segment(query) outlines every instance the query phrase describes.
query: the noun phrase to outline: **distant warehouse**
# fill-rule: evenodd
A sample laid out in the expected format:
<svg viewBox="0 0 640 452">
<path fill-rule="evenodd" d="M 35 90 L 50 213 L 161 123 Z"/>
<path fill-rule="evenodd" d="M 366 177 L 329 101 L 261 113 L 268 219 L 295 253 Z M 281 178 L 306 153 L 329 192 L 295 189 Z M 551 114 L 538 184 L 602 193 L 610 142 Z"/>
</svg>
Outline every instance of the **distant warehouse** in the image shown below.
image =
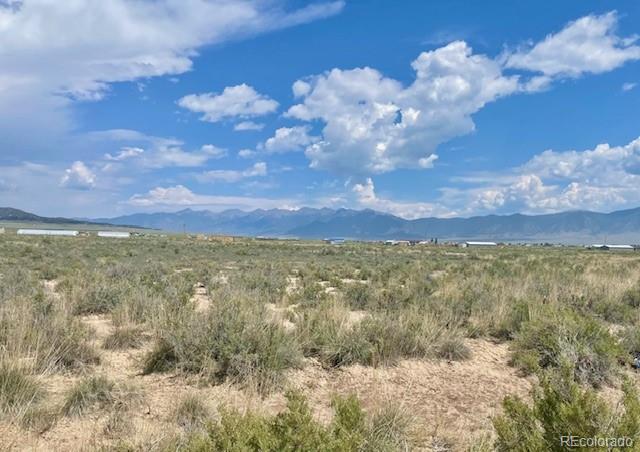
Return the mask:
<svg viewBox="0 0 640 452">
<path fill-rule="evenodd" d="M 18 229 L 17 234 L 20 235 L 27 235 L 50 236 L 78 236 L 80 232 L 71 230 L 55 230 L 33 229 Z"/>
<path fill-rule="evenodd" d="M 130 238 L 131 234 L 129 232 L 119 231 L 99 231 L 97 235 L 99 236 L 97 237 L 114 238 Z"/>
<path fill-rule="evenodd" d="M 631 245 L 619 245 L 599 244 L 594 244 L 588 247 L 588 248 L 592 249 L 608 251 L 634 251 L 635 247 Z"/>
<path fill-rule="evenodd" d="M 462 244 L 463 247 L 493 247 L 497 246 L 497 243 L 495 242 L 474 241 L 467 241 Z"/>
</svg>

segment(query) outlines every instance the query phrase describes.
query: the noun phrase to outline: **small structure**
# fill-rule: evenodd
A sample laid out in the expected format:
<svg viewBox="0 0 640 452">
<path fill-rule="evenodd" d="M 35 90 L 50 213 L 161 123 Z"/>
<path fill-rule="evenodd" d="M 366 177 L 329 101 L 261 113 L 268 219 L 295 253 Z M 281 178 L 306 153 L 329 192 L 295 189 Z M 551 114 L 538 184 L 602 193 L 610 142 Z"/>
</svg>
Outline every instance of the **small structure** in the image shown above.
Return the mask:
<svg viewBox="0 0 640 452">
<path fill-rule="evenodd" d="M 17 235 L 26 235 L 49 236 L 72 236 L 74 237 L 79 235 L 79 231 L 69 230 L 56 230 L 34 229 L 18 229 Z"/>
<path fill-rule="evenodd" d="M 328 244 L 335 245 L 341 245 L 345 243 L 345 238 L 335 237 L 333 238 L 327 238 L 323 239 L 324 242 Z"/>
<path fill-rule="evenodd" d="M 620 245 L 600 244 L 594 244 L 588 247 L 590 249 L 608 251 L 634 251 L 635 247 L 632 245 Z"/>
<path fill-rule="evenodd" d="M 130 232 L 122 231 L 99 231 L 97 235 L 99 236 L 97 237 L 112 238 L 130 238 L 131 236 Z"/>
<path fill-rule="evenodd" d="M 0 234 L 4 234 L 5 232 L 5 228 L 0 228 Z"/>
<path fill-rule="evenodd" d="M 496 247 L 498 243 L 494 242 L 474 241 L 465 241 L 463 247 Z"/>
</svg>

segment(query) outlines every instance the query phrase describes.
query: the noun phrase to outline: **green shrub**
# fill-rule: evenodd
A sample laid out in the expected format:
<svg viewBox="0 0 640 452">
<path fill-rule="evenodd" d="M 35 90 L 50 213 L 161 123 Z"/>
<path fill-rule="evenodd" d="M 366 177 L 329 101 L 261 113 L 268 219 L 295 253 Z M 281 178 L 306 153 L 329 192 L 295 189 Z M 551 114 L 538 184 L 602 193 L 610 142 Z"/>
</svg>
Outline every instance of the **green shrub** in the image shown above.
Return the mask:
<svg viewBox="0 0 640 452">
<path fill-rule="evenodd" d="M 219 422 L 210 424 L 206 435 L 195 435 L 189 438 L 186 444 L 172 444 L 166 449 L 196 450 L 263 451 L 267 452 L 294 451 L 327 452 L 360 451 L 383 451 L 402 450 L 408 443 L 406 435 L 406 424 L 389 415 L 378 417 L 374 420 L 367 419 L 356 397 L 336 398 L 332 403 L 335 415 L 332 422 L 326 427 L 314 420 L 305 398 L 298 392 L 288 392 L 287 397 L 287 409 L 274 417 L 267 417 L 249 413 L 243 415 L 235 411 L 222 410 Z"/>
<path fill-rule="evenodd" d="M 633 384 L 627 380 L 623 386 L 624 396 L 622 400 L 622 406 L 613 411 L 607 402 L 600 398 L 593 389 L 583 388 L 573 381 L 573 369 L 566 369 L 563 373 L 552 376 L 546 375 L 541 379 L 540 387 L 533 391 L 533 403 L 531 407 L 517 397 L 508 397 L 503 401 L 504 414 L 493 420 L 497 436 L 495 447 L 497 451 L 562 451 L 570 449 L 561 443 L 561 437 L 572 435 L 576 437 L 591 438 L 595 437 L 606 438 L 629 437 L 635 443 L 640 440 L 640 402 Z M 619 450 L 619 449 L 596 448 L 588 450 Z"/>
<path fill-rule="evenodd" d="M 512 355 L 511 362 L 522 369 L 525 373 L 533 373 L 543 369 L 558 369 L 564 366 L 570 366 L 573 370 L 575 379 L 579 382 L 597 386 L 610 380 L 615 371 L 616 360 L 621 354 L 621 349 L 609 332 L 598 320 L 569 311 L 549 312 L 538 319 L 525 323 L 512 345 Z"/>
</svg>

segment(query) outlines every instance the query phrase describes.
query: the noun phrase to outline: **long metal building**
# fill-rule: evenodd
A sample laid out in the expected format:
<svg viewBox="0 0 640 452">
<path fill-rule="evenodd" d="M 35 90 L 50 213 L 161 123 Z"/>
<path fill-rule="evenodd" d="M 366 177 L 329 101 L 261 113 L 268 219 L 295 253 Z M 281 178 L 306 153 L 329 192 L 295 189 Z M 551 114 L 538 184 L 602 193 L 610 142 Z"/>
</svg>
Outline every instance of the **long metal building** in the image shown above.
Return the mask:
<svg viewBox="0 0 640 452">
<path fill-rule="evenodd" d="M 130 238 L 131 234 L 129 232 L 123 231 L 99 231 L 97 235 L 99 236 L 97 237 L 112 238 Z"/>
<path fill-rule="evenodd" d="M 34 229 L 18 229 L 17 234 L 20 235 L 27 235 L 50 236 L 78 236 L 80 232 L 72 230 L 56 230 Z"/>
</svg>

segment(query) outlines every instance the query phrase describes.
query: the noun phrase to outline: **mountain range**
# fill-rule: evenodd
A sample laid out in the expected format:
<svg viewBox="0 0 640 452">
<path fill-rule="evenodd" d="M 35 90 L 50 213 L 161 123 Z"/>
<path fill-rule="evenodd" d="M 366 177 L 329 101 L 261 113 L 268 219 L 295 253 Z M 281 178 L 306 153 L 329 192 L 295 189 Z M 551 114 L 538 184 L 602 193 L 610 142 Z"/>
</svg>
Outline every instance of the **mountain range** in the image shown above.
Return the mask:
<svg viewBox="0 0 640 452">
<path fill-rule="evenodd" d="M 599 242 L 618 243 L 640 243 L 640 208 L 604 213 L 585 211 L 574 211 L 541 215 L 526 215 L 522 214 L 477 216 L 468 218 L 425 218 L 410 220 L 368 209 L 362 210 L 319 208 L 303 208 L 296 210 L 273 209 L 269 210 L 258 209 L 248 212 L 237 210 L 228 210 L 220 212 L 187 209 L 170 213 L 140 213 L 112 218 L 82 219 L 53 218 L 40 216 L 12 208 L 0 208 L 0 221 L 7 221 L 58 224 L 77 224 L 90 223 L 141 227 L 176 232 L 210 233 L 247 236 L 290 237 L 314 239 L 330 237 L 365 240 L 410 239 L 423 240 L 433 238 L 454 240 L 471 239 L 505 241 L 579 243 Z"/>
<path fill-rule="evenodd" d="M 585 243 L 591 241 L 640 243 L 640 208 L 604 213 L 577 211 L 540 215 L 526 215 L 522 214 L 477 216 L 468 218 L 425 218 L 410 220 L 368 209 L 362 210 L 319 208 L 302 208 L 298 210 L 260 209 L 248 212 L 237 210 L 227 210 L 222 212 L 200 211 L 187 209 L 172 213 L 142 213 L 113 218 L 105 218 L 93 220 L 119 225 L 131 225 L 179 232 L 185 231 L 237 235 L 312 238 L 337 237 L 366 240 L 395 239 L 485 239 L 511 241 L 548 241 L 568 243 Z"/>
</svg>

